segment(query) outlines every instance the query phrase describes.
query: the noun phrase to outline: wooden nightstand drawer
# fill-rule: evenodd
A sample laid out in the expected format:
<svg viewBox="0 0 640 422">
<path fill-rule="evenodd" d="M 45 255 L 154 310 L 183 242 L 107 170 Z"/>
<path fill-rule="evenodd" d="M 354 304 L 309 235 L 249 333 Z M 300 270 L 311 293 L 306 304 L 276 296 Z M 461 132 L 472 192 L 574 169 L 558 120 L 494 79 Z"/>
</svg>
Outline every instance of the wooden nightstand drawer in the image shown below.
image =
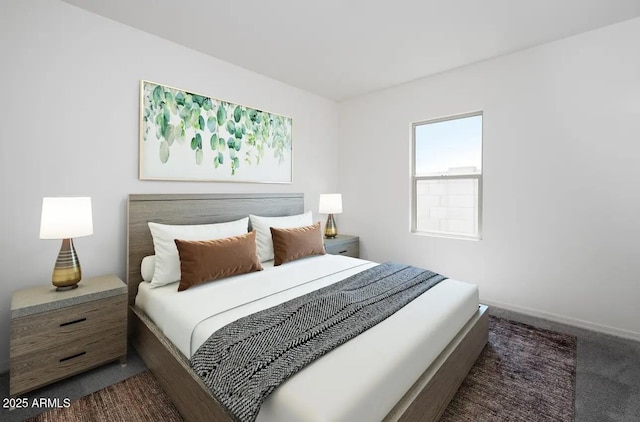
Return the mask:
<svg viewBox="0 0 640 422">
<path fill-rule="evenodd" d="M 125 363 L 127 350 L 127 287 L 117 276 L 108 275 L 85 279 L 76 289 L 59 292 L 48 286 L 33 287 L 15 292 L 12 298 L 11 316 L 10 371 L 10 395 L 15 396 L 100 365 L 118 359 Z"/>
<path fill-rule="evenodd" d="M 14 396 L 72 375 L 118 358 L 126 354 L 126 338 L 124 334 L 126 323 L 118 327 L 91 334 L 85 333 L 85 337 L 71 344 L 62 344 L 48 349 L 46 353 L 38 352 L 24 354 L 18 357 L 11 357 L 10 393 Z"/>
<path fill-rule="evenodd" d="M 327 254 L 350 256 L 350 257 L 359 258 L 359 238 L 355 236 L 343 235 L 339 235 L 335 238 L 329 239 L 324 239 L 325 249 Z"/>
<path fill-rule="evenodd" d="M 126 330 L 126 306 L 127 296 L 119 295 L 110 298 L 85 303 L 58 310 L 45 312 L 14 319 L 11 322 L 11 341 L 10 353 L 12 358 L 37 351 L 51 348 L 58 345 L 72 343 L 84 337 L 89 333 L 95 333 L 115 327 Z"/>
<path fill-rule="evenodd" d="M 341 244 L 329 247 L 326 247 L 326 252 L 330 254 L 350 256 L 353 257 L 359 257 L 359 245 L 356 243 L 344 243 L 346 244 Z"/>
</svg>

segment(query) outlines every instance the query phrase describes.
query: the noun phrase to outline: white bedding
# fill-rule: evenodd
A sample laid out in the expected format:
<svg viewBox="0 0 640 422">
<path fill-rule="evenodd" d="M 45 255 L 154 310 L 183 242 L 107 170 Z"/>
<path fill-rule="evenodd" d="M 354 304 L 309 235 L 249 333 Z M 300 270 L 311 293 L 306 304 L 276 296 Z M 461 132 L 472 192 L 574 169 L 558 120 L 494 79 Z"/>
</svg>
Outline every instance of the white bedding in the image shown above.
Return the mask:
<svg viewBox="0 0 640 422">
<path fill-rule="evenodd" d="M 257 420 L 263 422 L 309 421 L 378 421 L 384 417 L 478 309 L 478 291 L 475 285 L 449 279 L 438 284 L 387 319 L 312 363 L 277 388 L 263 404 Z M 177 292 L 177 284 L 151 289 L 148 283 L 141 283 L 135 304 L 143 310 L 187 358 L 217 329 L 241 317 L 278 304 L 297 296 L 333 283 L 378 264 L 358 259 L 333 255 L 325 255 L 297 260 L 278 267 L 263 262 L 264 271 L 231 277 Z"/>
</svg>

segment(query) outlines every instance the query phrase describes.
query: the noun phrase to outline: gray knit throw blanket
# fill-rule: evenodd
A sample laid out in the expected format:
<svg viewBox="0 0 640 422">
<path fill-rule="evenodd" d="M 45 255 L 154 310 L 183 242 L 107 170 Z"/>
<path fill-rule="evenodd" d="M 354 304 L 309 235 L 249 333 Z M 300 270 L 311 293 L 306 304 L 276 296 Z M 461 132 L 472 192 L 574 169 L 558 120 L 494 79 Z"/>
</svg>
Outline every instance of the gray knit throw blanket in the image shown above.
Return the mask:
<svg viewBox="0 0 640 422">
<path fill-rule="evenodd" d="M 263 402 L 276 387 L 314 360 L 387 318 L 430 288 L 442 281 L 445 277 L 424 269 L 392 263 L 385 263 L 366 270 L 326 287 L 273 307 L 242 318 L 216 331 L 196 352 L 191 359 L 191 366 L 235 420 L 245 422 L 255 420 Z"/>
</svg>

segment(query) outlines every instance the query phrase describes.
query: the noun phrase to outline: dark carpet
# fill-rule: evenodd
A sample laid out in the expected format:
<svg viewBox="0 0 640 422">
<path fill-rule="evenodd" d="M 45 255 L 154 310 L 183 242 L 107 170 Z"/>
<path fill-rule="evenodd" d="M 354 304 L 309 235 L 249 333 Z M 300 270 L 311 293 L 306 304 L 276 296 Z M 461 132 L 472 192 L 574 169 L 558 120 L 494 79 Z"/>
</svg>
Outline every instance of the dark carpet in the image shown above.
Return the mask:
<svg viewBox="0 0 640 422">
<path fill-rule="evenodd" d="M 28 420 L 30 422 L 151 422 L 181 422 L 182 420 L 177 410 L 149 371 L 139 374 L 72 402 L 70 407 L 53 409 Z"/>
<path fill-rule="evenodd" d="M 573 420 L 575 395 L 576 363 L 576 337 L 536 328 L 531 326 L 490 316 L 489 329 L 489 342 L 474 365 L 442 417 L 441 422 L 466 421 L 549 421 L 560 422 Z"/>
<path fill-rule="evenodd" d="M 441 422 L 468 421 L 572 421 L 574 410 L 576 356 L 576 337 L 545 330 L 490 316 L 489 329 L 489 342 L 443 415 Z M 74 401 L 69 408 L 53 409 L 29 420 L 35 422 L 67 421 L 72 422 L 175 422 L 182 421 L 177 411 L 152 375 L 148 371 Z"/>
</svg>

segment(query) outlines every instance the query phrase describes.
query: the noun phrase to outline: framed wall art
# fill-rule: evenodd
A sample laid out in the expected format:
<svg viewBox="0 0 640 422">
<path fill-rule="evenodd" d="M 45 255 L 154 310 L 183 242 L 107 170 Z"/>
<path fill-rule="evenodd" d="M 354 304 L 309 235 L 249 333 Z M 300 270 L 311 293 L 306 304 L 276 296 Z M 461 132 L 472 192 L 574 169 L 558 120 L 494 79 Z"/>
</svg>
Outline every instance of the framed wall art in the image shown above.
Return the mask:
<svg viewBox="0 0 640 422">
<path fill-rule="evenodd" d="M 140 152 L 139 177 L 143 180 L 164 180 L 285 183 L 292 183 L 292 118 L 232 103 L 171 87 L 143 80 L 140 87 Z"/>
</svg>

